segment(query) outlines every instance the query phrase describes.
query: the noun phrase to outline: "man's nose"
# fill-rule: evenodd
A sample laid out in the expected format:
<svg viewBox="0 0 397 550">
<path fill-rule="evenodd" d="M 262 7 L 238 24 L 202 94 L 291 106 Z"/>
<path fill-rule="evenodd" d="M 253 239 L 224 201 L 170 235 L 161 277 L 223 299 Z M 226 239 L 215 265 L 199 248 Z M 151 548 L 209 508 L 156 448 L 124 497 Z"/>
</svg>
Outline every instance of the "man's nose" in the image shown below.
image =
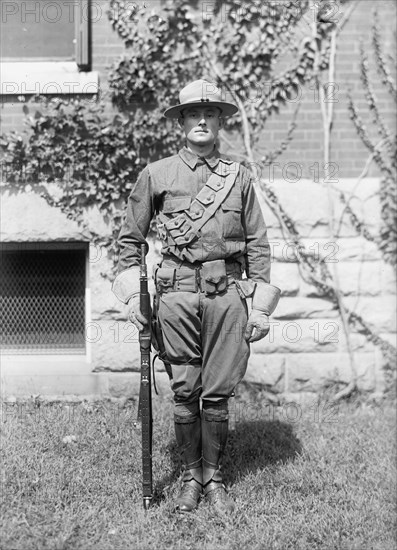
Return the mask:
<svg viewBox="0 0 397 550">
<path fill-rule="evenodd" d="M 204 125 L 206 124 L 206 120 L 204 115 L 203 114 L 199 121 L 199 124 L 201 125 L 205 124 Z"/>
</svg>

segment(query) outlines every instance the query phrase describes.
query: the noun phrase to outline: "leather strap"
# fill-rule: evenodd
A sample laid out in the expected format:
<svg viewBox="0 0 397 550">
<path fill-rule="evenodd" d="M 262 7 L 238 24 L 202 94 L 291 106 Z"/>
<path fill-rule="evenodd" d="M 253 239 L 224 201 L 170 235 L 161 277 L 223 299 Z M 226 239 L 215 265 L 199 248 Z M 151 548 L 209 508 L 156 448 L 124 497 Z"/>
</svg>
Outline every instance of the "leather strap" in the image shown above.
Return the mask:
<svg viewBox="0 0 397 550">
<path fill-rule="evenodd" d="M 198 194 L 191 204 L 188 211 L 185 211 L 194 222 L 195 229 L 198 230 L 210 219 L 226 198 L 233 186 L 237 176 L 238 171 L 238 167 L 237 163 L 233 163 L 224 169 L 224 174 L 212 173 L 202 190 Z"/>
<path fill-rule="evenodd" d="M 166 230 L 169 238 L 178 246 L 186 246 L 199 236 L 199 231 L 204 225 L 215 213 L 224 201 L 234 185 L 238 172 L 238 163 L 233 163 L 224 168 L 224 174 L 212 173 L 206 184 L 193 201 L 188 209 L 164 224 Z"/>
</svg>

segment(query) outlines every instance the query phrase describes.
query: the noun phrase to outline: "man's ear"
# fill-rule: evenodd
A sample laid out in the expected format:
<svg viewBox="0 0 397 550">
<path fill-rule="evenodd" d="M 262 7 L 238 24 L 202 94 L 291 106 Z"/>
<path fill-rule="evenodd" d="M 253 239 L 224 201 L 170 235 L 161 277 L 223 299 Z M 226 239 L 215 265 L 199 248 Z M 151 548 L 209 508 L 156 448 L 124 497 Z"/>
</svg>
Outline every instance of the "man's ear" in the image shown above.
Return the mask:
<svg viewBox="0 0 397 550">
<path fill-rule="evenodd" d="M 178 123 L 181 128 L 183 128 L 184 123 L 184 119 L 183 117 L 179 117 L 178 119 Z"/>
<path fill-rule="evenodd" d="M 219 118 L 219 127 L 220 129 L 224 127 L 224 118 Z"/>
</svg>

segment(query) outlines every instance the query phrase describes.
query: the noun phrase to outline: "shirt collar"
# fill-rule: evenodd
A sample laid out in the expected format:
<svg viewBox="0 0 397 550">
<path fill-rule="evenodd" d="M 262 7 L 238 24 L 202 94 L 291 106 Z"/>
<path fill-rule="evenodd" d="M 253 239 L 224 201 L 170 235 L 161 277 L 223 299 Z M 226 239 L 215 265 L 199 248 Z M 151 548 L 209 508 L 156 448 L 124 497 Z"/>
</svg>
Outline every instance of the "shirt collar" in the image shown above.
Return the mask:
<svg viewBox="0 0 397 550">
<path fill-rule="evenodd" d="M 232 164 L 233 161 L 225 157 L 215 148 L 210 156 L 204 157 L 199 157 L 185 146 L 179 151 L 179 155 L 184 162 L 192 169 L 196 168 L 197 164 L 202 164 L 204 160 L 206 164 L 212 169 L 214 169 L 218 166 L 219 162 L 226 164 Z"/>
</svg>

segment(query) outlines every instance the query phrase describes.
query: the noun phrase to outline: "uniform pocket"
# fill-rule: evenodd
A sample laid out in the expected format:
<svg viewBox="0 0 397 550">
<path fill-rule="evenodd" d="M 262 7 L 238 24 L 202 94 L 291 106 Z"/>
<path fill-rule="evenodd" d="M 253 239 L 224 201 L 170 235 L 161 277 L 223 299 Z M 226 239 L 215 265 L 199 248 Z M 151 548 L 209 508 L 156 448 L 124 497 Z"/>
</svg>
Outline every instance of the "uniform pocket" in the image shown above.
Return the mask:
<svg viewBox="0 0 397 550">
<path fill-rule="evenodd" d="M 221 208 L 223 213 L 223 236 L 226 238 L 236 238 L 240 239 L 244 237 L 244 235 L 241 218 L 242 207 L 242 203 L 241 194 L 235 194 L 229 196 L 222 204 Z"/>
<path fill-rule="evenodd" d="M 177 197 L 169 198 L 165 200 L 163 205 L 162 212 L 165 214 L 171 214 L 179 212 L 186 210 L 190 207 L 191 201 L 191 197 L 187 196 L 183 196 L 181 197 Z"/>
</svg>

